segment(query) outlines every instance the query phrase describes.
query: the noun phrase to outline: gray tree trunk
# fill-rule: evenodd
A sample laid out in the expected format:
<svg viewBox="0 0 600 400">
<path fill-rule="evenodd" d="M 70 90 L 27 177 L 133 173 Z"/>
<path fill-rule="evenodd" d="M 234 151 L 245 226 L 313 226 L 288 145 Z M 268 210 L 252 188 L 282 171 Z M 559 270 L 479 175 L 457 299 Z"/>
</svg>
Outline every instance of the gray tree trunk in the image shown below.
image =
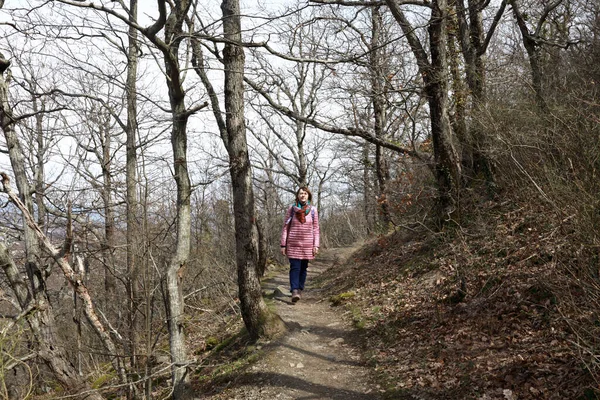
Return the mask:
<svg viewBox="0 0 600 400">
<path fill-rule="evenodd" d="M 381 38 L 383 22 L 380 7 L 375 6 L 371 8 L 372 33 L 370 47 L 371 89 L 371 100 L 373 108 L 374 128 L 374 133 L 376 137 L 385 140 L 385 130 L 387 115 L 385 92 L 385 81 L 386 77 L 384 72 L 383 45 Z M 380 229 L 387 231 L 391 222 L 391 217 L 389 203 L 387 198 L 388 184 L 390 178 L 389 163 L 383 147 L 379 145 L 375 145 L 375 169 L 377 181 Z"/>
<path fill-rule="evenodd" d="M 43 127 L 43 115 L 40 111 L 44 110 L 44 101 L 41 102 L 41 110 L 40 108 L 36 96 L 32 96 L 32 104 L 33 112 L 36 113 L 35 120 L 36 157 L 36 161 L 34 178 L 35 184 L 35 197 L 37 212 L 37 224 L 45 231 L 46 221 L 46 206 L 44 201 L 45 191 L 45 184 L 44 180 L 45 174 L 44 164 L 45 166 L 46 144 Z M 31 92 L 35 94 L 35 87 L 32 76 L 32 81 L 29 81 Z"/>
<path fill-rule="evenodd" d="M 448 9 L 446 0 L 437 0 L 432 3 L 432 15 L 428 29 L 430 42 L 431 64 L 428 72 L 423 76 L 430 112 L 436 176 L 439 190 L 440 212 L 440 217 L 443 222 L 457 210 L 458 204 L 458 194 L 461 182 L 461 170 L 460 159 L 454 145 L 448 111 L 449 107 L 447 84 L 447 73 L 448 69 L 447 54 L 447 27 Z"/>
<path fill-rule="evenodd" d="M 524 17 L 516 0 L 510 0 L 510 4 L 512 5 L 513 13 L 522 36 L 523 44 L 528 55 L 530 65 L 532 81 L 532 86 L 534 91 L 537 104 L 541 111 L 547 114 L 548 110 L 548 106 L 545 97 L 542 83 L 541 50 L 540 45 L 529 31 Z M 561 2 L 554 2 L 557 5 Z"/>
<path fill-rule="evenodd" d="M 434 168 L 438 189 L 438 217 L 441 222 L 447 221 L 458 208 L 458 196 L 461 180 L 461 168 L 460 159 L 453 143 L 453 136 L 449 116 L 449 107 L 447 85 L 448 80 L 447 75 L 448 70 L 447 53 L 447 29 L 448 7 L 447 0 L 435 0 L 431 2 L 431 15 L 428 27 L 431 61 L 429 61 L 426 51 L 415 32 L 415 28 L 395 0 L 385 0 L 392 14 L 401 27 L 416 59 L 419 70 L 423 80 L 430 112 L 431 131 L 434 153 Z"/>
<path fill-rule="evenodd" d="M 137 91 L 138 43 L 138 31 L 131 25 L 128 32 L 127 71 L 126 84 L 125 88 L 127 105 L 126 146 L 126 218 L 127 227 L 126 232 L 127 251 L 126 255 L 127 271 L 126 287 L 128 306 L 129 328 L 129 340 L 131 363 L 132 367 L 137 367 L 137 342 L 136 337 L 138 296 L 137 281 L 138 273 L 137 256 L 140 247 L 139 238 L 139 222 L 137 188 L 137 132 L 138 128 L 137 115 Z M 130 0 L 129 9 L 129 20 L 133 22 L 137 21 L 138 0 Z"/>
<path fill-rule="evenodd" d="M 465 8 L 464 0 L 454 0 L 453 5 L 456 11 L 456 20 L 458 27 L 458 36 L 464 60 L 466 80 L 471 96 L 471 108 L 475 112 L 472 125 L 467 134 L 462 135 L 463 153 L 467 153 L 463 164 L 472 169 L 473 175 L 482 174 L 488 186 L 493 185 L 494 180 L 491 162 L 485 154 L 485 150 L 488 143 L 484 126 L 480 123 L 477 112 L 486 108 L 486 102 L 485 67 L 484 58 L 490 39 L 494 32 L 498 22 L 504 12 L 506 1 L 502 2 L 486 36 L 483 23 L 483 12 L 485 5 L 482 0 L 468 0 L 468 4 Z"/>
<path fill-rule="evenodd" d="M 179 62 L 179 49 L 184 36 L 182 27 L 191 3 L 187 0 L 183 0 L 176 2 L 169 15 L 165 15 L 165 1 L 161 0 L 159 3 L 165 31 L 165 40 L 160 46 L 163 56 L 167 84 L 172 116 L 171 144 L 173 153 L 174 175 L 177 188 L 177 199 L 176 244 L 175 251 L 168 266 L 166 278 L 168 297 L 168 324 L 172 366 L 173 400 L 186 399 L 189 392 L 189 381 L 187 353 L 183 318 L 184 310 L 184 299 L 182 291 L 182 282 L 185 269 L 189 260 L 191 241 L 191 184 L 188 170 L 187 157 L 187 123 L 190 115 L 185 105 L 185 96 Z"/>
<path fill-rule="evenodd" d="M 236 259 L 237 263 L 239 292 L 242 316 L 249 335 L 253 339 L 271 335 L 273 327 L 277 331 L 282 328 L 280 319 L 275 317 L 267 307 L 262 297 L 260 283 L 257 274 L 258 252 L 258 243 L 252 182 L 252 176 L 246 139 L 246 128 L 244 118 L 244 70 L 245 58 L 243 47 L 237 43 L 241 43 L 241 30 L 239 0 L 224 0 L 221 5 L 223 16 L 223 30 L 226 41 L 223 52 L 223 61 L 225 73 L 225 84 L 226 136 L 224 140 L 229 155 L 230 173 L 233 187 L 236 246 Z"/>
<path fill-rule="evenodd" d="M 109 117 L 101 112 L 99 112 L 97 129 L 99 130 L 99 137 L 102 147 L 101 160 L 101 166 L 103 181 L 101 193 L 103 202 L 105 221 L 104 227 L 105 235 L 103 247 L 103 261 L 105 268 L 105 280 L 104 284 L 106 293 L 110 296 L 114 296 L 115 292 L 115 275 L 114 271 L 115 265 L 115 261 L 114 252 L 116 247 L 115 214 L 113 202 L 113 182 L 112 159 L 112 140 L 109 125 Z"/>
</svg>

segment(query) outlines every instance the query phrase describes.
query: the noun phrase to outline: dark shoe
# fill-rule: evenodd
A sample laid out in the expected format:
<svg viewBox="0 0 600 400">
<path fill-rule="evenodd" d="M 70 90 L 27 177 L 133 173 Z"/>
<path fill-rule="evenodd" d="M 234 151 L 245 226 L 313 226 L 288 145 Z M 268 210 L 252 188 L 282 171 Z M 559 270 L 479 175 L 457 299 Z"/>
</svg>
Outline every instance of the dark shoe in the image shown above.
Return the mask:
<svg viewBox="0 0 600 400">
<path fill-rule="evenodd" d="M 292 299 L 291 299 L 293 303 L 297 303 L 296 302 L 301 299 L 299 298 L 301 297 L 298 290 L 296 289 L 295 288 L 292 292 Z"/>
</svg>

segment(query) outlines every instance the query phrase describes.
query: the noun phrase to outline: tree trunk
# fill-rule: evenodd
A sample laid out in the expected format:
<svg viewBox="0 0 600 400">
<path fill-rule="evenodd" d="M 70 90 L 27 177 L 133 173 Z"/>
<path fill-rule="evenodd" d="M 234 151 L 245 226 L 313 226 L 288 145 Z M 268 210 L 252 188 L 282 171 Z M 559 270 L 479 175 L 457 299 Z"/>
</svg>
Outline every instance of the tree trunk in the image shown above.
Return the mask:
<svg viewBox="0 0 600 400">
<path fill-rule="evenodd" d="M 468 0 L 468 8 L 465 8 L 464 0 L 453 0 L 453 5 L 456 11 L 456 20 L 458 35 L 465 64 L 466 81 L 470 91 L 473 116 L 468 135 L 464 135 L 461 141 L 463 145 L 463 154 L 467 153 L 462 163 L 472 170 L 473 177 L 481 173 L 489 188 L 493 187 L 494 179 L 492 165 L 485 151 L 488 143 L 484 128 L 479 119 L 478 110 L 485 110 L 487 101 L 486 95 L 484 58 L 490 38 L 494 32 L 497 22 L 505 10 L 505 1 L 502 2 L 494 20 L 490 27 L 487 39 L 483 25 L 483 14 L 484 4 L 479 0 Z M 466 16 L 467 10 L 469 15 L 468 22 Z"/>
<path fill-rule="evenodd" d="M 370 143 L 366 141 L 363 145 L 362 153 L 363 175 L 362 173 L 363 193 L 363 210 L 365 218 L 367 234 L 371 234 L 375 228 L 376 222 L 376 217 L 373 205 L 371 182 L 372 184 L 371 173 L 371 162 L 369 158 L 370 156 Z"/>
<path fill-rule="evenodd" d="M 448 109 L 447 73 L 448 69 L 446 45 L 447 41 L 447 0 L 437 0 L 432 3 L 432 15 L 428 29 L 429 33 L 431 57 L 431 67 L 424 77 L 426 93 L 430 110 L 432 137 L 434 152 L 436 177 L 439 189 L 440 217 L 442 221 L 450 217 L 458 205 L 458 191 L 461 179 L 461 168 L 458 155 L 454 147 Z"/>
<path fill-rule="evenodd" d="M 540 47 L 529 31 L 527 25 L 516 0 L 511 0 L 510 2 L 512 6 L 514 16 L 522 36 L 524 46 L 528 55 L 531 70 L 532 84 L 537 104 L 542 112 L 547 113 L 548 111 L 548 106 L 545 99 L 542 83 L 542 77 L 541 60 Z"/>
<path fill-rule="evenodd" d="M 384 71 L 382 48 L 381 34 L 383 22 L 381 12 L 379 7 L 372 7 L 371 11 L 372 31 L 370 47 L 371 91 L 371 100 L 373 108 L 374 128 L 374 132 L 375 136 L 383 140 L 385 139 L 385 128 L 387 116 L 387 112 L 385 102 L 385 94 L 384 90 L 386 77 Z M 388 182 L 390 178 L 389 163 L 383 147 L 375 144 L 375 169 L 377 178 L 378 200 L 380 215 L 380 229 L 384 232 L 388 230 L 391 222 L 390 208 L 387 196 L 387 192 Z"/>
<path fill-rule="evenodd" d="M 308 170 L 305 151 L 304 148 L 304 141 L 306 133 L 306 123 L 295 120 L 296 130 L 296 138 L 298 153 L 298 186 L 308 186 L 307 175 L 308 177 Z"/>
<path fill-rule="evenodd" d="M 99 134 L 102 147 L 102 155 L 101 164 L 103 180 L 102 192 L 101 192 L 103 203 L 105 219 L 104 229 L 105 235 L 103 249 L 103 261 L 105 268 L 105 291 L 109 296 L 113 296 L 115 292 L 115 272 L 114 274 L 115 263 L 114 252 L 116 247 L 115 214 L 112 195 L 113 189 L 112 155 L 111 148 L 111 135 L 109 126 L 109 117 L 99 112 L 98 125 Z"/>
<path fill-rule="evenodd" d="M 441 223 L 448 220 L 458 207 L 458 197 L 461 179 L 461 170 L 460 159 L 454 146 L 448 108 L 447 77 L 448 68 L 446 47 L 447 41 L 447 0 L 434 0 L 431 4 L 431 15 L 428 28 L 431 59 L 430 62 L 424 48 L 415 32 L 414 28 L 398 4 L 393 0 L 385 0 L 392 14 L 401 27 L 416 59 L 418 67 L 424 83 L 430 113 L 431 131 L 434 153 L 434 170 L 438 188 L 438 218 Z"/>
<path fill-rule="evenodd" d="M 223 30 L 226 41 L 223 52 L 223 61 L 225 73 L 225 83 L 226 137 L 224 141 L 229 155 L 230 171 L 233 189 L 236 245 L 236 258 L 238 273 L 239 294 L 243 319 L 251 340 L 263 336 L 269 336 L 281 330 L 283 325 L 281 320 L 268 309 L 262 297 L 259 279 L 257 275 L 258 245 L 251 170 L 246 139 L 246 128 L 244 118 L 244 89 L 243 84 L 245 57 L 243 48 L 236 43 L 241 42 L 241 26 L 239 0 L 223 0 L 221 7 L 223 14 Z"/>
<path fill-rule="evenodd" d="M 171 94 L 171 102 L 173 114 L 171 140 L 174 160 L 175 178 L 177 189 L 177 210 L 176 235 L 177 239 L 175 252 L 168 267 L 166 277 L 168 293 L 168 320 L 170 339 L 171 358 L 173 365 L 173 373 L 172 377 L 174 389 L 173 400 L 184 399 L 188 389 L 189 379 L 187 372 L 187 354 L 183 319 L 184 309 L 184 300 L 182 290 L 183 275 L 189 259 L 191 239 L 191 186 L 187 164 L 187 117 L 183 99 Z"/>
<path fill-rule="evenodd" d="M 467 126 L 467 113 L 468 91 L 461 73 L 461 62 L 456 44 L 458 37 L 458 24 L 456 19 L 452 18 L 449 23 L 453 24 L 449 28 L 448 42 L 450 74 L 452 81 L 451 89 L 454 100 L 454 114 L 451 120 L 453 130 L 462 147 L 461 157 L 463 168 L 468 171 L 473 171 L 473 156 L 470 144 L 471 142 Z"/>
<path fill-rule="evenodd" d="M 126 235 L 127 250 L 126 254 L 127 272 L 126 287 L 128 307 L 129 329 L 128 335 L 129 339 L 131 363 L 132 367 L 137 367 L 137 344 L 136 337 L 138 298 L 137 280 L 138 276 L 137 255 L 139 251 L 139 223 L 137 189 L 137 132 L 138 128 L 137 115 L 137 89 L 138 43 L 137 39 L 138 31 L 131 25 L 128 32 L 127 73 L 125 89 L 127 105 L 126 150 L 126 219 L 127 226 Z M 129 17 L 130 22 L 137 21 L 137 14 L 138 0 L 130 0 Z"/>
<path fill-rule="evenodd" d="M 174 174 L 177 190 L 176 248 L 168 267 L 166 278 L 168 293 L 168 320 L 172 368 L 173 400 L 185 399 L 188 395 L 189 389 L 189 381 L 187 353 L 183 318 L 184 312 L 184 299 L 182 291 L 182 282 L 185 269 L 189 260 L 191 241 L 191 184 L 188 170 L 187 157 L 187 124 L 189 117 L 185 104 L 185 92 L 182 85 L 181 74 L 178 56 L 183 33 L 182 25 L 190 5 L 190 1 L 178 1 L 168 17 L 169 22 L 165 24 L 165 43 L 169 43 L 169 49 L 163 52 L 172 117 L 171 143 L 173 152 Z"/>
<path fill-rule="evenodd" d="M 256 224 L 258 235 L 258 251 L 259 253 L 257 265 L 257 273 L 259 278 L 263 277 L 266 271 L 267 263 L 267 238 L 265 234 L 265 230 L 263 221 L 260 217 L 256 219 Z"/>
<path fill-rule="evenodd" d="M 184 304 L 182 289 L 183 275 L 189 259 L 191 238 L 191 187 L 187 164 L 187 120 L 183 98 L 179 99 L 171 94 L 171 105 L 173 109 L 173 126 L 171 134 L 171 142 L 175 167 L 175 181 L 177 185 L 177 242 L 174 253 L 167 271 L 168 309 L 169 334 L 171 349 L 171 360 L 173 364 L 173 384 L 174 388 L 173 399 L 179 399 L 184 398 L 189 380 L 186 370 L 187 355 L 185 343 L 185 336 L 183 320 Z"/>
<path fill-rule="evenodd" d="M 43 115 L 41 112 L 35 116 L 35 133 L 37 149 L 36 150 L 36 162 L 34 178 L 35 182 L 35 196 L 37 212 L 37 223 L 45 232 L 46 220 L 46 208 L 44 200 L 45 192 L 45 184 L 44 179 L 45 175 L 45 171 L 44 167 L 45 163 L 45 154 L 46 150 L 43 126 Z M 34 114 L 41 111 L 38 105 L 38 100 L 36 96 L 32 96 L 32 106 Z M 30 84 L 31 93 L 35 93 L 33 78 Z M 42 100 L 42 109 L 44 109 L 44 103 Z"/>
</svg>

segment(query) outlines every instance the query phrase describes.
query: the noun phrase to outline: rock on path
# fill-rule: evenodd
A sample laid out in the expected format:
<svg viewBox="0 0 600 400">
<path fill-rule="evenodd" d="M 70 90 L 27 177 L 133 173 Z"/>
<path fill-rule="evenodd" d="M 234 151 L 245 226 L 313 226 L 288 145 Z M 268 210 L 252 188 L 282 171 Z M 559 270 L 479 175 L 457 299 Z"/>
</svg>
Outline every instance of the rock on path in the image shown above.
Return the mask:
<svg viewBox="0 0 600 400">
<path fill-rule="evenodd" d="M 275 297 L 276 309 L 288 326 L 288 334 L 265 347 L 265 356 L 255 363 L 226 389 L 210 398 L 214 400 L 229 399 L 233 400 L 308 399 L 378 400 L 379 389 L 371 381 L 371 370 L 363 365 L 361 352 L 357 343 L 355 329 L 341 317 L 342 308 L 331 308 L 327 299 L 322 298 L 323 293 L 311 286 L 311 280 L 333 264 L 336 259 L 342 256 L 345 249 L 331 249 L 322 253 L 315 262 L 310 263 L 306 289 L 299 302 L 293 304 L 289 295 L 287 269 L 264 285 L 266 289 L 281 293 L 277 288 L 284 292 Z"/>
</svg>

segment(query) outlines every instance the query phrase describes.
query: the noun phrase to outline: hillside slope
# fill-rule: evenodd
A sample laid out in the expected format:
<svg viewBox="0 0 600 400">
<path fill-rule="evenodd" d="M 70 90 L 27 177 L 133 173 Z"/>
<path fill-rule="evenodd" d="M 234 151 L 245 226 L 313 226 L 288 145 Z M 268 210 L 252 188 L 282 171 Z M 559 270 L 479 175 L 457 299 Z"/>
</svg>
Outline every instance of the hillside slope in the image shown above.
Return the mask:
<svg viewBox="0 0 600 400">
<path fill-rule="evenodd" d="M 581 310 L 572 305 L 578 301 L 565 275 L 565 260 L 571 257 L 569 218 L 548 215 L 534 206 L 516 207 L 487 203 L 480 215 L 468 224 L 447 228 L 443 233 L 435 233 L 420 226 L 411 229 L 399 227 L 394 234 L 383 236 L 365 245 L 346 263 L 338 265 L 323 274 L 321 284 L 362 331 L 369 364 L 377 371 L 389 399 L 597 399 L 598 383 L 593 380 L 594 370 L 576 350 L 581 338 L 573 333 L 573 325 L 585 320 Z"/>
</svg>

